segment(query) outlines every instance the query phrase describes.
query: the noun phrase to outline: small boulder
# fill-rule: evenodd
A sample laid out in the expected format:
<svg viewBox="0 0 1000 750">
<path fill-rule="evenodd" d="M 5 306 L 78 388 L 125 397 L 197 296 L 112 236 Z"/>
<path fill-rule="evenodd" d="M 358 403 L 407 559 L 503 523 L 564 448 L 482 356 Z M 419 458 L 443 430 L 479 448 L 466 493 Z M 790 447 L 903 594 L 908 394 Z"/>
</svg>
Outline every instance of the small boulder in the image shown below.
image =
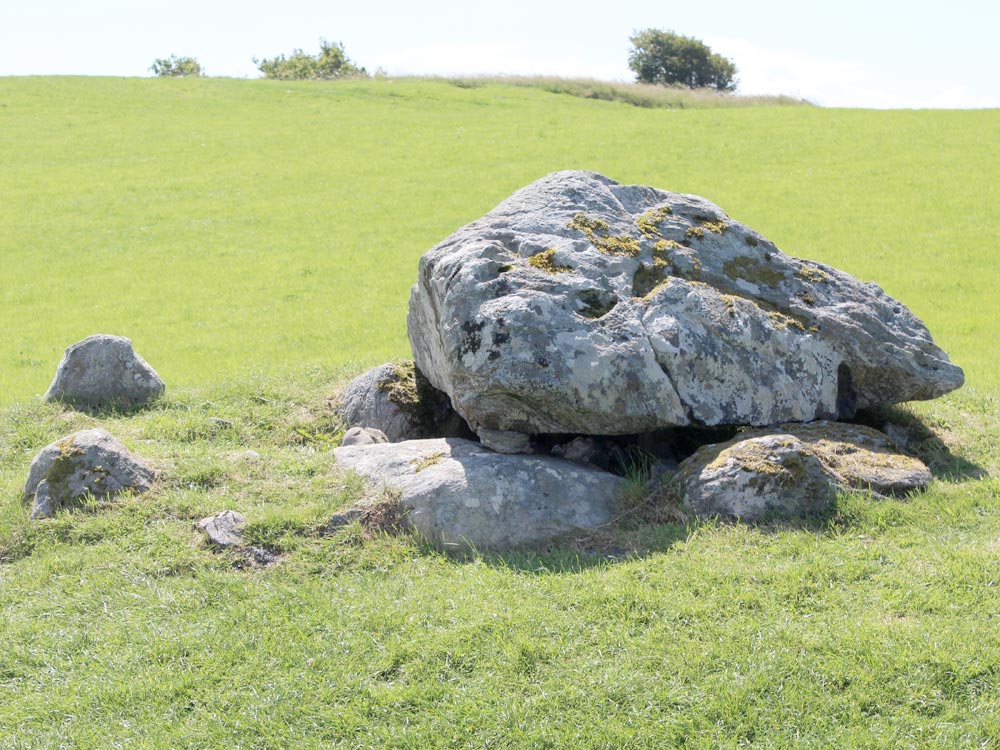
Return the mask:
<svg viewBox="0 0 1000 750">
<path fill-rule="evenodd" d="M 155 472 L 140 459 L 129 452 L 120 442 L 104 429 L 96 428 L 79 431 L 43 448 L 32 461 L 23 494 L 25 498 L 33 500 L 31 517 L 35 519 L 51 517 L 60 509 L 71 505 L 88 494 L 100 499 L 109 499 L 127 489 L 139 493 L 149 490 L 155 478 Z"/>
<path fill-rule="evenodd" d="M 856 425 L 822 421 L 809 424 L 786 424 L 771 430 L 746 433 L 724 443 L 705 446 L 681 463 L 676 476 L 686 505 L 700 516 L 721 515 L 755 523 L 768 516 L 801 517 L 824 511 L 834 502 L 838 491 L 845 489 L 868 490 L 877 496 L 896 495 L 924 489 L 931 480 L 930 471 L 918 459 L 896 453 L 887 437 L 872 429 Z"/>
<path fill-rule="evenodd" d="M 383 432 L 390 442 L 433 437 L 467 437 L 471 434 L 465 424 L 452 408 L 446 395 L 435 389 L 415 367 L 412 362 L 405 361 L 384 364 L 363 373 L 350 382 L 339 396 L 339 414 L 346 425 L 373 428 Z"/>
<path fill-rule="evenodd" d="M 389 442 L 388 438 L 385 433 L 378 429 L 357 426 L 351 428 L 346 431 L 342 439 L 341 446 L 362 445 L 377 444 Z"/>
<path fill-rule="evenodd" d="M 387 444 L 343 447 L 333 450 L 338 465 L 357 472 L 379 487 L 398 492 L 403 523 L 439 545 L 498 549 L 534 544 L 580 529 L 601 526 L 614 519 L 624 480 L 612 474 L 549 456 L 507 455 L 494 452 L 475 442 L 461 439 L 430 439 Z"/>
<path fill-rule="evenodd" d="M 99 334 L 87 338 L 68 347 L 58 367 L 53 381 L 43 398 L 47 401 L 60 401 L 82 409 L 99 409 L 110 408 L 128 410 L 141 407 L 161 396 L 165 389 L 164 382 L 142 357 L 135 352 L 129 338 Z"/>
<path fill-rule="evenodd" d="M 197 528 L 203 532 L 211 544 L 222 549 L 240 547 L 243 543 L 242 531 L 246 521 L 245 517 L 237 511 L 225 510 L 203 519 L 197 524 Z"/>
<path fill-rule="evenodd" d="M 480 428 L 477 435 L 482 445 L 497 453 L 508 454 L 529 453 L 531 449 L 531 436 L 517 431 L 498 430 L 487 428 Z"/>
</svg>

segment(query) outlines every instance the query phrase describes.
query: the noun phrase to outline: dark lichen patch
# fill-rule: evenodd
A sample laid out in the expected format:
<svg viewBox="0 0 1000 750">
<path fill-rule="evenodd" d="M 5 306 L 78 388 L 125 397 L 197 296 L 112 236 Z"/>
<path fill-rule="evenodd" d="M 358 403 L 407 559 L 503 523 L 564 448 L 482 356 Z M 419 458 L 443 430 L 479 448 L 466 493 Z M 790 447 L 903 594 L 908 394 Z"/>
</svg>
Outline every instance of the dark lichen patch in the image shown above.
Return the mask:
<svg viewBox="0 0 1000 750">
<path fill-rule="evenodd" d="M 754 236 L 747 234 L 749 235 L 745 235 L 744 240 L 747 245 L 751 247 L 759 247 L 759 242 Z"/>
<path fill-rule="evenodd" d="M 559 273 L 569 272 L 573 270 L 570 266 L 559 265 L 554 262 L 553 258 L 556 252 L 556 248 L 549 248 L 528 258 L 528 263 L 535 268 L 545 272 L 554 274 Z"/>
<path fill-rule="evenodd" d="M 654 260 L 653 264 L 641 264 L 633 276 L 632 293 L 634 297 L 645 297 L 664 282 L 669 276 L 670 267 L 665 261 Z"/>
<path fill-rule="evenodd" d="M 745 280 L 755 284 L 762 284 L 773 287 L 786 280 L 786 276 L 781 270 L 772 267 L 756 258 L 745 256 L 740 256 L 724 263 L 723 272 L 731 278 Z"/>
<path fill-rule="evenodd" d="M 596 319 L 606 316 L 617 304 L 617 299 L 607 293 L 596 290 L 585 290 L 580 293 L 578 298 L 581 304 L 578 310 L 579 314 L 590 319 Z"/>
<path fill-rule="evenodd" d="M 474 353 L 478 352 L 481 346 L 481 332 L 486 323 L 483 322 L 464 321 L 461 326 L 462 331 L 460 339 L 459 355 L 463 356 L 468 353 Z"/>
<path fill-rule="evenodd" d="M 639 230 L 646 238 L 652 239 L 661 236 L 659 229 L 660 225 L 672 211 L 670 205 L 665 205 L 645 211 L 636 219 L 636 223 Z"/>
<path fill-rule="evenodd" d="M 797 275 L 801 279 L 815 283 L 820 283 L 829 280 L 829 275 L 819 267 L 811 265 L 805 265 L 798 270 Z"/>
<path fill-rule="evenodd" d="M 635 258 L 642 251 L 637 239 L 629 235 L 610 235 L 609 226 L 606 221 L 588 217 L 582 213 L 576 213 L 567 226 L 583 232 L 587 238 L 598 250 L 611 255 L 624 255 Z"/>
<path fill-rule="evenodd" d="M 799 298 L 806 304 L 810 306 L 814 305 L 816 300 L 809 292 L 805 291 L 800 291 L 795 295 Z"/>
<path fill-rule="evenodd" d="M 515 268 L 515 264 L 503 264 L 498 269 L 498 273 L 501 274 L 507 273 Z"/>
</svg>

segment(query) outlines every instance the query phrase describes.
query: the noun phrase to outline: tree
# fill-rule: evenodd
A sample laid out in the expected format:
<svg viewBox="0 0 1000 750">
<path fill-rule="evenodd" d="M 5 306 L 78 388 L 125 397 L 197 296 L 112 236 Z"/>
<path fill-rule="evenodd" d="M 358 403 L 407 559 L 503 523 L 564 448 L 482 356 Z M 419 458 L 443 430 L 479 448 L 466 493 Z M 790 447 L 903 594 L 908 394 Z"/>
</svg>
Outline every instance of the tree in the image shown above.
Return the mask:
<svg viewBox="0 0 1000 750">
<path fill-rule="evenodd" d="M 367 71 L 362 67 L 358 67 L 347 57 L 342 43 L 331 43 L 321 38 L 319 55 L 315 56 L 308 55 L 300 49 L 295 49 L 290 57 L 286 58 L 283 54 L 271 59 L 253 60 L 266 78 L 286 80 L 301 79 L 321 80 L 355 76 L 367 76 Z"/>
<path fill-rule="evenodd" d="M 178 57 L 172 55 L 168 58 L 160 59 L 156 59 L 150 69 L 156 76 L 167 77 L 200 76 L 204 75 L 204 70 L 194 57 Z"/>
<path fill-rule="evenodd" d="M 629 66 L 636 74 L 637 80 L 643 82 L 685 86 L 691 88 L 710 88 L 730 92 L 736 89 L 737 68 L 732 61 L 715 53 L 700 40 L 667 31 L 648 29 L 634 33 L 630 38 L 633 48 L 629 55 Z"/>
</svg>

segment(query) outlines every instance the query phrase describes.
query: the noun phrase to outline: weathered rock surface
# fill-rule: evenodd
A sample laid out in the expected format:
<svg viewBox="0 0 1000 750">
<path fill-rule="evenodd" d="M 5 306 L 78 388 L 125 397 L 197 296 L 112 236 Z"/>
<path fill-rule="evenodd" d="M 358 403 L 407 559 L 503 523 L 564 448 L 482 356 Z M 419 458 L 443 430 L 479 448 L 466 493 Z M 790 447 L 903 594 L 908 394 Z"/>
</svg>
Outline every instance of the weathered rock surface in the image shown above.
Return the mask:
<svg viewBox="0 0 1000 750">
<path fill-rule="evenodd" d="M 342 447 L 333 451 L 337 464 L 367 477 L 371 484 L 399 492 L 404 523 L 430 539 L 444 545 L 469 545 L 479 548 L 502 548 L 537 543 L 578 529 L 597 527 L 613 519 L 624 480 L 608 473 L 549 456 L 506 455 L 495 453 L 472 441 L 460 439 L 430 439 L 378 445 Z"/>
<path fill-rule="evenodd" d="M 357 426 L 377 429 L 384 433 L 390 442 L 433 437 L 465 437 L 470 435 L 468 428 L 452 408 L 447 396 L 431 386 L 410 361 L 383 364 L 363 373 L 350 382 L 339 396 L 339 413 L 345 424 L 351 427 Z"/>
<path fill-rule="evenodd" d="M 758 425 L 848 417 L 858 408 L 939 396 L 963 384 L 963 372 L 934 344 L 926 327 L 902 304 L 877 287 L 829 267 L 785 255 L 763 236 L 735 221 L 706 199 L 635 185 L 621 185 L 596 173 L 559 171 L 520 190 L 482 218 L 462 228 L 424 255 L 410 301 L 408 331 L 416 365 L 435 387 L 445 392 L 471 427 L 535 433 L 621 434 L 642 433 L 673 426 L 739 424 Z"/>
<path fill-rule="evenodd" d="M 197 524 L 197 528 L 204 533 L 209 543 L 221 549 L 232 548 L 242 546 L 243 542 L 242 530 L 246 522 L 245 516 L 237 511 L 225 510 L 203 519 Z"/>
<path fill-rule="evenodd" d="M 380 430 L 372 428 L 356 426 L 349 429 L 345 432 L 341 442 L 341 446 L 363 445 L 385 443 L 389 442 L 388 437 Z"/>
<path fill-rule="evenodd" d="M 129 338 L 99 334 L 87 338 L 68 347 L 58 367 L 53 381 L 43 398 L 47 401 L 61 401 L 77 407 L 89 409 L 102 408 L 135 409 L 161 396 L 165 389 L 164 382 L 142 357 L 135 352 Z"/>
<path fill-rule="evenodd" d="M 828 422 L 808 424 L 785 424 L 769 432 L 757 431 L 744 434 L 724 443 L 705 446 L 681 463 L 676 478 L 686 505 L 702 516 L 726 516 L 753 522 L 768 516 L 801 517 L 823 511 L 834 501 L 839 490 L 849 488 L 869 490 L 878 495 L 897 495 L 924 489 L 932 478 L 926 466 L 918 459 L 896 453 L 889 439 L 877 431 L 856 425 Z"/>
<path fill-rule="evenodd" d="M 60 509 L 69 506 L 88 494 L 100 499 L 109 499 L 123 491 L 130 490 L 139 493 L 151 488 L 155 475 L 154 471 L 139 458 L 130 453 L 120 442 L 104 429 L 97 428 L 78 431 L 43 448 L 32 461 L 24 491 L 25 498 L 33 499 L 31 517 L 36 519 L 51 517 Z"/>
</svg>

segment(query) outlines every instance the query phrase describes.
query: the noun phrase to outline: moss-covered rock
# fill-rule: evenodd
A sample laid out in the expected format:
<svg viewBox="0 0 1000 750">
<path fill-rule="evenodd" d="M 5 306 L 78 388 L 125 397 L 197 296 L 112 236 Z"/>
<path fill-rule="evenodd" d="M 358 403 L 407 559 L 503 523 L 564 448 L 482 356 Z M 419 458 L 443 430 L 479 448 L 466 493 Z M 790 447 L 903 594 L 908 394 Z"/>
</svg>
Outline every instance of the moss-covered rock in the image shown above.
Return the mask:
<svg viewBox="0 0 1000 750">
<path fill-rule="evenodd" d="M 32 501 L 32 518 L 48 518 L 61 509 L 70 507 L 88 496 L 101 500 L 107 500 L 126 490 L 141 493 L 151 488 L 156 472 L 141 459 L 130 453 L 120 442 L 104 429 L 97 428 L 78 431 L 43 448 L 32 461 L 23 493 L 25 499 Z"/>
<path fill-rule="evenodd" d="M 822 421 L 808 424 L 786 424 L 772 430 L 745 433 L 725 443 L 704 446 L 680 465 L 677 476 L 685 505 L 701 516 L 723 516 L 753 522 L 772 516 L 801 517 L 823 512 L 835 499 L 838 491 L 853 489 L 871 491 L 874 496 L 899 495 L 924 489 L 931 480 L 931 473 L 919 459 L 897 453 L 886 436 L 870 428 L 850 424 Z"/>
<path fill-rule="evenodd" d="M 341 419 L 350 427 L 374 428 L 383 432 L 390 442 L 435 437 L 466 437 L 472 435 L 464 422 L 453 410 L 447 396 L 433 387 L 417 369 L 412 361 L 405 360 L 384 364 L 363 373 L 349 383 L 336 398 Z"/>
</svg>

